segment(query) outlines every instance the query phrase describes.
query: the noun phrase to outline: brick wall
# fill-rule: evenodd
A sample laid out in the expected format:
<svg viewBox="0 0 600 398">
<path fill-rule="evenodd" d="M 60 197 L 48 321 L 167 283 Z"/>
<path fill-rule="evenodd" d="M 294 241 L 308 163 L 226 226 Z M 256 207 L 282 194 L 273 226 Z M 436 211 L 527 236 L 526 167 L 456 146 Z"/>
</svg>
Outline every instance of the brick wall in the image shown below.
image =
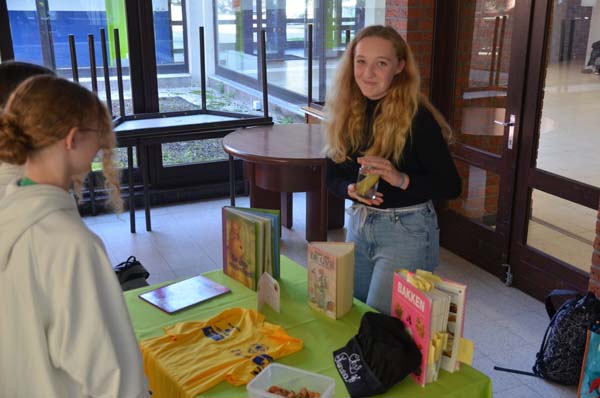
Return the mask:
<svg viewBox="0 0 600 398">
<path fill-rule="evenodd" d="M 594 242 L 592 258 L 592 264 L 590 274 L 589 290 L 594 292 L 596 296 L 600 298 L 600 204 L 599 208 L 596 225 L 596 237 Z"/>
<path fill-rule="evenodd" d="M 385 24 L 394 27 L 407 41 L 413 51 L 417 63 L 421 71 L 422 85 L 422 91 L 428 94 L 430 82 L 433 45 L 434 0 L 386 0 L 386 13 Z"/>
</svg>

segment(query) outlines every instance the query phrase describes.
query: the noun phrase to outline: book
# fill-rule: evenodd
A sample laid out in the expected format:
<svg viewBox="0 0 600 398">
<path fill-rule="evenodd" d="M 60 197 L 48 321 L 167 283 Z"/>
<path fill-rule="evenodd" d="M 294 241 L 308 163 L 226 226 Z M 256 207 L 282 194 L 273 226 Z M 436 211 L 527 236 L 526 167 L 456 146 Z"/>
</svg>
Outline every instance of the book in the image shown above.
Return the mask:
<svg viewBox="0 0 600 398">
<path fill-rule="evenodd" d="M 336 319 L 340 318 L 350 310 L 353 302 L 354 284 L 354 243 L 346 242 L 309 242 L 307 249 L 308 299 L 309 306 L 324 313 L 330 317 Z"/>
<path fill-rule="evenodd" d="M 237 208 L 240 210 L 256 214 L 261 217 L 265 217 L 271 219 L 271 228 L 266 230 L 265 241 L 269 248 L 270 249 L 266 251 L 271 253 L 270 257 L 267 258 L 269 261 L 266 267 L 265 271 L 272 275 L 276 279 L 280 278 L 280 222 L 280 211 L 278 210 L 254 208 Z"/>
<path fill-rule="evenodd" d="M 448 343 L 447 325 L 449 316 L 451 299 L 450 295 L 438 289 L 432 284 L 426 280 L 421 287 L 417 282 L 419 278 L 409 272 L 396 272 L 394 276 L 391 306 L 391 315 L 401 319 L 413 338 L 422 355 L 422 360 L 419 370 L 411 375 L 417 383 L 423 386 L 437 380 L 442 361 L 442 354 Z"/>
<path fill-rule="evenodd" d="M 577 395 L 578 398 L 597 398 L 600 394 L 600 335 L 598 331 L 588 330 L 586 345 L 581 371 Z"/>
<path fill-rule="evenodd" d="M 442 353 L 442 357 L 441 368 L 451 373 L 460 369 L 460 363 L 459 359 L 461 344 L 463 341 L 463 334 L 465 317 L 466 293 L 467 286 L 454 281 L 442 279 L 435 282 L 435 287 L 450 296 L 450 305 L 447 322 L 448 342 Z"/>
<path fill-rule="evenodd" d="M 279 278 L 280 259 L 279 252 L 279 234 L 280 216 L 278 210 L 233 207 L 225 206 L 222 210 L 223 264 L 224 273 L 253 290 L 257 290 L 258 279 L 265 271 L 275 278 Z"/>
<path fill-rule="evenodd" d="M 203 302 L 230 292 L 230 289 L 211 280 L 203 276 L 199 275 L 194 277 L 183 280 L 137 295 L 143 300 L 153 305 L 167 313 L 171 314 L 199 303 Z"/>
</svg>

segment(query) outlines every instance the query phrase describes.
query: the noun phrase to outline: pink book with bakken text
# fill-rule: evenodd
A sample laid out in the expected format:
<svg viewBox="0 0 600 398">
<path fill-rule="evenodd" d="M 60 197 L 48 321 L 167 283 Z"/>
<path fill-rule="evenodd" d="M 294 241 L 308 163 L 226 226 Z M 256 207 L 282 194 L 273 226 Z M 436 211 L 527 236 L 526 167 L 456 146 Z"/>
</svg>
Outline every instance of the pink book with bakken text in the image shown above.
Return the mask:
<svg viewBox="0 0 600 398">
<path fill-rule="evenodd" d="M 420 371 L 410 375 L 421 385 L 425 386 L 428 353 L 430 338 L 431 301 L 424 293 L 404 279 L 401 275 L 395 273 L 392 295 L 391 310 L 391 315 L 401 319 L 411 334 L 422 355 Z"/>
</svg>

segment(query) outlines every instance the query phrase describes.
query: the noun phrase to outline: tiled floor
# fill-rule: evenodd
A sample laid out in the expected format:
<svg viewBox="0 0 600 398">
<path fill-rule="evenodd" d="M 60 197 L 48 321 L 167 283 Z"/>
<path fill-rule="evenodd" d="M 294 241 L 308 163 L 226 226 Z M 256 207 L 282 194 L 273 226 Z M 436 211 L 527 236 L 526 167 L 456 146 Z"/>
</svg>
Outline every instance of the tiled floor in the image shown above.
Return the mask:
<svg viewBox="0 0 600 398">
<path fill-rule="evenodd" d="M 548 322 L 543 304 L 515 289 L 503 285 L 498 279 L 463 259 L 443 249 L 438 273 L 443 276 L 461 281 L 468 285 L 468 299 L 465 329 L 465 337 L 475 340 L 474 366 L 492 378 L 495 398 L 562 398 L 575 397 L 577 390 L 560 386 L 532 377 L 493 371 L 493 365 L 530 370 Z M 128 215 L 106 215 L 85 218 L 85 223 L 103 239 L 113 263 L 123 261 L 130 255 L 135 255 L 151 272 L 149 283 L 156 283 L 182 277 L 194 275 L 221 267 L 222 256 L 220 208 L 229 203 L 226 198 L 152 209 L 153 232 L 144 231 L 143 212 L 137 212 L 138 234 L 130 234 Z M 294 194 L 294 225 L 292 229 L 283 229 L 281 253 L 306 266 L 304 231 L 305 227 L 305 198 L 303 194 Z M 344 230 L 336 230 L 329 233 L 329 240 L 344 240 Z M 248 206 L 248 198 L 238 198 L 238 206 Z"/>
</svg>

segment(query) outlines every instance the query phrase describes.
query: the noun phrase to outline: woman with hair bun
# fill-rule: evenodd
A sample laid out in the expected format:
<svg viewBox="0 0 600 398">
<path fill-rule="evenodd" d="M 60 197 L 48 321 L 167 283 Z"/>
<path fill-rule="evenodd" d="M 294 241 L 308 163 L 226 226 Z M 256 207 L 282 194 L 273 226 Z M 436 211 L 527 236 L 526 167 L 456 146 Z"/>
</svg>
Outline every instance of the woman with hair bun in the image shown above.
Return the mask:
<svg viewBox="0 0 600 398">
<path fill-rule="evenodd" d="M 431 200 L 456 198 L 461 192 L 461 181 L 448 149 L 446 140 L 450 135 L 450 128 L 440 113 L 420 93 L 419 71 L 409 46 L 393 28 L 375 25 L 367 27 L 360 31 L 350 43 L 340 63 L 333 85 L 327 94 L 325 127 L 327 143 L 329 189 L 339 196 L 351 199 L 354 203 L 349 210 L 350 218 L 346 240 L 355 243 L 355 297 L 384 313 L 389 314 L 394 270 L 399 268 L 432 270 L 437 266 L 439 253 L 439 235 L 436 212 Z M 372 184 L 378 180 L 377 190 L 367 194 L 368 185 Z M 357 183 L 358 171 L 369 176 L 361 183 Z"/>
<path fill-rule="evenodd" d="M 15 397 L 148 397 L 141 356 L 121 290 L 101 240 L 86 227 L 79 215 L 76 202 L 69 192 L 73 181 L 90 171 L 93 158 L 101 151 L 106 182 L 111 194 L 109 201 L 116 210 L 120 209 L 118 174 L 112 162 L 112 151 L 116 141 L 109 112 L 93 93 L 75 83 L 52 76 L 36 76 L 25 81 L 13 92 L 0 116 L 0 161 L 24 166 L 24 176 L 8 185 L 5 195 L 0 201 L 0 311 L 2 317 L 0 324 L 0 396 Z"/>
<path fill-rule="evenodd" d="M 28 78 L 38 75 L 55 75 L 54 71 L 39 65 L 17 61 L 7 61 L 0 63 L 0 110 L 4 107 L 12 91 L 22 82 Z M 5 187 L 13 180 L 22 176 L 23 170 L 22 166 L 8 164 L 4 162 L 0 162 L 0 199 L 4 194 Z"/>
</svg>

